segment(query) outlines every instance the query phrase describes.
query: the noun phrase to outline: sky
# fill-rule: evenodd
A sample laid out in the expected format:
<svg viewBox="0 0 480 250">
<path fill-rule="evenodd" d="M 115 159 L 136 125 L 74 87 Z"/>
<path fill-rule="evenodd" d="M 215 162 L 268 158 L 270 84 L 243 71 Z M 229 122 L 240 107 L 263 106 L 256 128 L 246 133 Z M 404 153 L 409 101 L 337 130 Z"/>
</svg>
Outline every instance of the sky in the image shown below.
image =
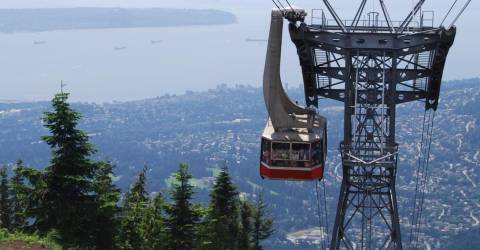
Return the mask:
<svg viewBox="0 0 480 250">
<path fill-rule="evenodd" d="M 70 85 L 77 94 L 78 100 L 87 101 L 100 101 L 137 99 L 152 97 L 150 92 L 161 95 L 162 91 L 171 92 L 190 89 L 197 90 L 206 89 L 208 84 L 215 85 L 222 83 L 259 85 L 263 68 L 263 62 L 259 62 L 236 72 L 219 72 L 211 77 L 207 76 L 199 76 L 199 83 L 185 79 L 172 87 L 172 85 L 153 88 L 162 75 L 157 74 L 154 66 L 146 65 L 144 69 L 133 69 L 127 73 L 115 75 L 95 64 L 91 66 L 85 65 L 74 65 L 72 71 L 79 71 L 80 67 L 86 67 L 87 72 L 78 79 L 83 85 Z M 0 0 L 0 8 L 56 8 L 79 7 L 118 7 L 145 8 L 152 7 L 175 8 L 216 9 L 230 11 L 238 15 L 242 31 L 252 28 L 250 32 L 233 37 L 225 37 L 225 40 L 242 40 L 246 37 L 260 38 L 267 35 L 269 20 L 269 11 L 273 6 L 270 0 Z M 474 48 L 478 45 L 477 18 L 480 14 L 480 1 L 472 1 L 469 7 L 456 24 L 457 32 L 456 40 L 448 59 L 444 76 L 445 80 L 479 77 L 480 73 L 477 61 L 480 56 L 480 50 Z M 8 86 L 0 94 L 0 99 L 6 100 L 13 99 L 29 100 L 48 99 L 57 88 L 59 78 L 69 81 L 67 68 L 62 72 L 53 64 L 49 66 L 41 66 L 42 75 L 26 77 L 23 72 L 14 68 L 25 64 L 35 68 L 34 61 L 28 62 L 17 59 L 17 65 L 10 64 L 11 72 L 0 72 L 0 85 L 10 82 L 15 82 L 9 90 Z M 393 20 L 403 20 L 416 2 L 412 0 L 385 0 Z M 352 19 L 361 0 L 330 0 L 332 4 L 342 19 Z M 99 86 L 101 82 L 118 82 L 127 77 L 138 79 L 142 74 L 144 83 L 142 91 L 136 91 L 137 95 L 130 94 L 131 90 L 121 85 L 111 89 L 111 85 Z M 435 19 L 438 23 L 443 17 L 454 0 L 427 0 L 424 6 L 424 10 L 435 10 Z M 325 8 L 321 0 L 289 0 L 292 4 L 309 10 L 316 8 Z M 282 62 L 282 67 L 286 63 L 285 67 L 295 72 L 285 76 L 285 81 L 298 82 L 299 76 L 298 61 Z M 121 40 L 120 34 L 115 38 L 117 33 L 113 31 L 94 39 L 114 39 Z M 369 0 L 365 11 L 379 10 L 378 1 Z M 38 79 L 44 84 L 38 89 L 21 86 Z M 250 74 L 253 76 L 241 82 L 235 82 L 235 74 Z M 72 38 L 64 37 L 69 32 L 59 32 L 60 39 L 73 43 L 69 40 L 82 33 L 72 34 Z M 129 54 L 130 58 L 141 60 L 142 54 L 135 54 L 133 49 L 122 53 Z M 291 58 L 296 58 L 295 50 L 288 46 L 284 53 Z M 9 62 L 4 53 L 4 58 L 0 58 L 0 64 L 8 71 Z M 0 36 L 2 46 L 18 40 L 9 41 L 9 36 Z M 63 63 L 62 55 L 52 55 L 52 62 Z M 458 13 L 459 9 L 467 0 L 458 0 L 457 6 L 452 13 Z M 256 48 L 258 56 L 253 60 L 259 60 L 264 54 L 263 49 Z M 21 34 L 27 40 L 36 39 L 35 35 Z M 86 87 L 95 88 L 95 91 L 81 93 Z M 169 78 L 166 70 L 165 80 L 176 79 L 174 74 Z M 197 62 L 193 62 L 186 67 L 195 67 Z M 31 93 L 25 93 L 24 88 L 31 89 Z M 221 36 L 223 26 L 219 27 L 218 32 Z M 136 66 L 124 63 L 123 67 Z M 196 58 L 186 58 L 188 63 Z M 47 45 L 53 46 L 53 40 Z M 233 58 L 224 58 L 226 62 Z M 198 52 L 198 56 L 206 56 Z M 29 60 L 26 53 L 25 60 Z M 244 57 L 243 61 L 250 60 Z M 216 61 L 215 57 L 210 60 Z M 57 32 L 51 35 L 56 36 Z"/>
</svg>

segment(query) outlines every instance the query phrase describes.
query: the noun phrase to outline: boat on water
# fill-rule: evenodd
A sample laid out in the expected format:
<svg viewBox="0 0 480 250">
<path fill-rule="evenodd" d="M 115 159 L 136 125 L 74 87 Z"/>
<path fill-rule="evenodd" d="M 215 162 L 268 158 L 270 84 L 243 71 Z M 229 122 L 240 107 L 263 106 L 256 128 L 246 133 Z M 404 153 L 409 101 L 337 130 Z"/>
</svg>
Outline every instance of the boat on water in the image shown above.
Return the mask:
<svg viewBox="0 0 480 250">
<path fill-rule="evenodd" d="M 265 39 L 258 39 L 246 38 L 245 41 L 248 42 L 267 42 L 267 40 Z"/>
</svg>

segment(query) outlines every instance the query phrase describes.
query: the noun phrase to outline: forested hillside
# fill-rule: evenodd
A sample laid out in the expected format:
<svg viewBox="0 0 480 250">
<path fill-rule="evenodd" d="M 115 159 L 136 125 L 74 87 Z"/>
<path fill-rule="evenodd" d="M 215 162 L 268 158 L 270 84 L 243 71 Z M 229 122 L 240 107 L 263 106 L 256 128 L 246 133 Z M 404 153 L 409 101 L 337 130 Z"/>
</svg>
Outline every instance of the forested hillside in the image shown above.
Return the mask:
<svg viewBox="0 0 480 250">
<path fill-rule="evenodd" d="M 125 192 L 146 163 L 151 169 L 148 174 L 148 192 L 166 191 L 172 184 L 172 174 L 181 162 L 189 164 L 197 194 L 194 200 L 207 205 L 209 198 L 208 192 L 213 184 L 213 178 L 224 161 L 228 163 L 230 173 L 243 196 L 250 197 L 260 190 L 275 219 L 275 235 L 269 242 L 269 247 L 292 247 L 286 237 L 288 233 L 318 226 L 313 183 L 285 182 L 262 180 L 258 175 L 259 137 L 264 126 L 266 116 L 261 89 L 247 86 L 228 87 L 221 86 L 204 92 L 189 92 L 182 95 L 167 95 L 151 99 L 131 102 L 98 104 L 76 103 L 72 106 L 84 116 L 79 125 L 88 134 L 98 150 L 93 158 L 107 160 L 116 166 L 117 183 Z M 480 179 L 480 144 L 479 109 L 480 79 L 447 82 L 443 85 L 441 103 L 436 115 L 428 189 L 425 198 L 425 212 L 427 229 L 422 230 L 425 241 L 435 248 L 445 247 L 462 234 L 478 229 L 479 223 L 480 191 L 477 184 Z M 11 165 L 21 158 L 26 165 L 41 169 L 49 165 L 49 147 L 39 138 L 48 133 L 41 125 L 42 112 L 50 109 L 48 102 L 31 103 L 0 103 L 0 162 Z M 397 139 L 400 145 L 399 174 L 397 183 L 401 210 L 402 230 L 407 240 L 414 182 L 415 156 L 421 132 L 422 103 L 400 105 L 397 123 Z M 329 153 L 326 180 L 329 211 L 329 219 L 334 217 L 341 173 L 338 147 L 342 134 L 343 107 L 339 103 L 322 100 L 320 112 L 329 119 Z M 290 95 L 301 102 L 302 89 L 289 89 Z"/>
<path fill-rule="evenodd" d="M 25 165 L 19 159 L 10 170 L 5 165 L 0 170 L 0 247 L 8 249 L 54 249 L 58 243 L 62 249 L 121 249 L 125 250 L 150 249 L 202 249 L 206 250 L 223 249 L 262 250 L 262 242 L 274 233 L 273 220 L 268 213 L 268 209 L 261 192 L 254 193 L 254 203 L 249 197 L 241 196 L 236 185 L 232 182 L 226 162 L 218 169 L 209 192 L 209 203 L 204 205 L 192 201 L 196 191 L 188 165 L 180 164 L 178 170 L 173 172 L 168 191 L 150 193 L 148 189 L 148 173 L 150 169 L 146 163 L 126 192 L 122 194 L 114 182 L 117 178 L 113 172 L 114 166 L 108 161 L 95 161 L 90 158 L 96 151 L 95 145 L 90 143 L 89 136 L 77 126 L 82 115 L 72 109 L 68 100 L 69 93 L 62 92 L 54 96 L 51 102 L 52 110 L 42 113 L 42 123 L 49 133 L 41 137 L 41 141 L 49 146 L 51 155 L 48 166 L 42 171 Z"/>
</svg>

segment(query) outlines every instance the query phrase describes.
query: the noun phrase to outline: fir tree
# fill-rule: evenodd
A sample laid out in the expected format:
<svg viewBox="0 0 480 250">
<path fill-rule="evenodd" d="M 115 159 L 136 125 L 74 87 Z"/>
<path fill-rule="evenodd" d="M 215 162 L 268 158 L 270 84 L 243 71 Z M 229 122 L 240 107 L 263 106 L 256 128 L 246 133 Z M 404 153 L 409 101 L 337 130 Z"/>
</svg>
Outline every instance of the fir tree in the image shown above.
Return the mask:
<svg viewBox="0 0 480 250">
<path fill-rule="evenodd" d="M 188 166 L 184 164 L 180 164 L 180 168 L 175 174 L 175 181 L 172 185 L 171 195 L 172 203 L 166 208 L 167 216 L 166 222 L 167 240 L 167 248 L 172 250 L 183 249 L 193 249 L 195 245 L 197 238 L 196 232 L 199 221 L 199 213 L 193 206 L 191 202 L 192 196 L 194 192 L 193 187 L 189 182 L 192 177 L 188 170 Z"/>
<path fill-rule="evenodd" d="M 137 177 L 136 181 L 132 186 L 126 197 L 128 205 L 129 204 L 133 204 L 142 203 L 146 204 L 149 201 L 148 192 L 146 188 L 147 180 L 147 174 L 148 168 L 146 165 L 142 170 Z"/>
<path fill-rule="evenodd" d="M 150 203 L 147 216 L 145 222 L 144 239 L 145 237 L 145 249 L 166 249 L 166 235 L 164 223 L 164 218 L 163 211 L 165 208 L 165 202 L 161 194 L 162 193 L 158 193 Z"/>
<path fill-rule="evenodd" d="M 125 196 L 125 201 L 122 208 L 122 217 L 119 238 L 118 240 L 119 244 L 119 248 L 128 250 L 133 249 L 145 249 L 145 224 L 146 218 L 149 214 L 148 213 L 149 200 L 146 188 L 146 178 L 147 166 L 139 174 L 135 182 Z"/>
<path fill-rule="evenodd" d="M 10 230 L 11 228 L 11 206 L 9 193 L 8 176 L 7 169 L 4 165 L 0 170 L 0 228 L 2 228 Z"/>
<path fill-rule="evenodd" d="M 73 110 L 67 100 L 69 95 L 61 92 L 52 99 L 53 112 L 46 112 L 43 119 L 44 125 L 52 134 L 41 138 L 52 148 L 52 158 L 49 166 L 44 170 L 43 177 L 45 187 L 40 204 L 43 212 L 37 215 L 37 224 L 39 231 L 45 233 L 52 229 L 57 230 L 65 248 L 74 247 L 88 248 L 92 244 L 91 239 L 96 227 L 95 214 L 96 216 L 95 196 L 92 178 L 95 172 L 94 166 L 89 158 L 95 151 L 89 140 L 88 136 L 81 130 L 76 128 L 81 115 Z"/>
<path fill-rule="evenodd" d="M 252 235 L 253 245 L 253 249 L 258 250 L 262 250 L 261 241 L 266 239 L 272 235 L 274 231 L 273 228 L 273 219 L 269 218 L 267 214 L 267 207 L 263 200 L 262 195 L 258 195 L 255 205 L 253 216 L 253 226 Z"/>
<path fill-rule="evenodd" d="M 212 192 L 210 194 L 211 200 L 208 218 L 210 230 L 210 235 L 213 249 L 220 249 L 231 250 L 237 248 L 238 226 L 238 206 L 239 202 L 237 189 L 233 184 L 226 165 L 224 165 L 215 180 Z"/>
<path fill-rule="evenodd" d="M 94 188 L 97 195 L 96 198 L 97 212 L 95 222 L 96 224 L 95 245 L 97 249 L 103 249 L 107 250 L 115 248 L 115 238 L 117 226 L 117 214 L 119 211 L 117 204 L 121 194 L 120 190 L 114 185 L 112 180 L 113 174 L 113 168 L 111 164 L 107 162 L 99 162 L 97 164 L 94 184 Z"/>
<path fill-rule="evenodd" d="M 253 225 L 252 226 L 253 209 L 251 204 L 247 201 L 241 201 L 240 206 L 240 228 L 238 240 L 238 248 L 242 250 L 247 250 L 251 249 Z"/>
<path fill-rule="evenodd" d="M 31 232 L 40 231 L 38 225 L 44 225 L 43 219 L 47 217 L 48 212 L 44 208 L 44 204 L 43 197 L 47 189 L 42 172 L 32 168 L 21 165 L 15 169 L 15 171 L 18 179 L 24 180 L 24 184 L 19 186 L 13 186 L 13 190 L 19 198 L 18 202 L 20 206 L 24 206 L 24 210 L 20 215 L 25 218 L 31 218 L 33 223 L 27 225 L 26 221 L 23 228 L 20 228 L 21 231 Z"/>
<path fill-rule="evenodd" d="M 12 229 L 16 231 L 24 231 L 27 225 L 28 199 L 28 188 L 26 185 L 24 176 L 22 175 L 22 171 L 26 168 L 23 164 L 23 162 L 19 160 L 16 164 L 14 171 L 14 174 L 10 181 L 10 193 L 12 205 L 12 220 L 11 218 L 12 225 Z"/>
</svg>

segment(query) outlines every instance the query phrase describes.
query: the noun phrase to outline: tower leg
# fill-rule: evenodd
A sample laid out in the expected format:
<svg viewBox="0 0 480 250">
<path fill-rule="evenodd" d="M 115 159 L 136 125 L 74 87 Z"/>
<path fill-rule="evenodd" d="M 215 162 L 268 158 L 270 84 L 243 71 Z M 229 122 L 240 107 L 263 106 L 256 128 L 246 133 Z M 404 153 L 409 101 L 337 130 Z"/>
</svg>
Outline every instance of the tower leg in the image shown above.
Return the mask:
<svg viewBox="0 0 480 250">
<path fill-rule="evenodd" d="M 395 173 L 394 175 L 391 182 L 390 191 L 390 200 L 391 204 L 392 212 L 391 222 L 393 226 L 392 239 L 392 241 L 394 244 L 395 249 L 397 249 L 401 250 L 402 248 L 401 234 L 400 227 L 399 215 L 398 210 L 396 194 L 395 181 Z"/>
<path fill-rule="evenodd" d="M 347 167 L 347 175 L 344 175 L 346 179 L 342 182 L 336 216 L 334 225 L 330 250 L 347 249 L 402 249 L 400 228 L 395 186 L 394 176 L 388 172 L 392 172 L 382 167 L 378 167 L 365 166 L 361 167 Z M 358 179 L 357 175 L 368 176 L 367 178 L 362 178 Z M 376 183 L 375 180 L 381 180 Z"/>
<path fill-rule="evenodd" d="M 336 215 L 333 229 L 332 234 L 332 239 L 330 249 L 332 250 L 336 250 L 340 248 L 340 242 L 342 241 L 344 232 L 343 231 L 343 225 L 345 216 L 345 212 L 347 207 L 347 196 L 348 198 L 347 189 L 347 185 L 345 180 L 343 180 L 341 186 L 338 202 Z"/>
</svg>

